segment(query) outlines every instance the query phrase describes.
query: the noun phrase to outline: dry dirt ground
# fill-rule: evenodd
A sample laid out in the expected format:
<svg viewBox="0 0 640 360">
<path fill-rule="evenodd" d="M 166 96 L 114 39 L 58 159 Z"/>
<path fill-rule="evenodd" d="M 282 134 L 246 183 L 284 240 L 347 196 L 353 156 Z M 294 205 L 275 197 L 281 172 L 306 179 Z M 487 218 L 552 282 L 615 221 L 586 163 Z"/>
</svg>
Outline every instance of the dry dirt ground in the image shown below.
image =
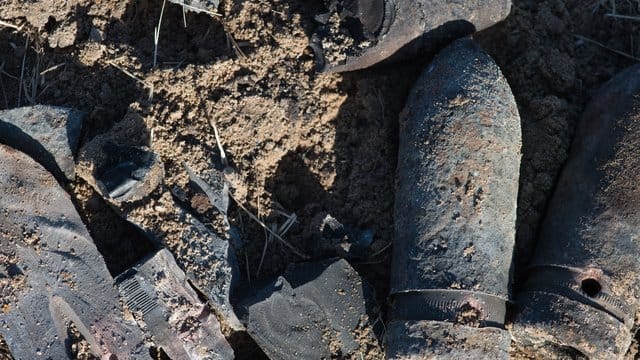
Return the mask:
<svg viewBox="0 0 640 360">
<path fill-rule="evenodd" d="M 211 122 L 218 126 L 221 142 L 235 171 L 233 196 L 267 223 L 281 224 L 285 219 L 278 210 L 297 214 L 299 220 L 286 239 L 305 251 L 311 249 L 313 225 L 325 212 L 346 224 L 376 231 L 373 252 L 383 250 L 373 258 L 353 265 L 372 282 L 381 301 L 386 297 L 391 241 L 398 117 L 414 78 L 429 60 L 429 55 L 398 65 L 341 75 L 317 73 L 308 39 L 315 26 L 313 18 L 322 8 L 321 0 L 222 0 L 219 17 L 183 12 L 180 6 L 167 3 L 159 35 L 157 65 L 153 68 L 154 36 L 163 0 L 42 0 L 38 1 L 0 0 L 0 20 L 18 28 L 0 24 L 0 109 L 38 103 L 75 107 L 88 113 L 82 142 L 108 130 L 128 112 L 140 114 L 153 134 L 152 147 L 165 161 L 167 187 L 187 183 L 183 161 L 198 171 L 213 167 L 219 155 Z M 512 14 L 506 21 L 476 36 L 485 49 L 497 60 L 511 85 L 521 112 L 524 143 L 520 185 L 515 279 L 520 279 L 555 179 L 566 157 L 577 120 L 594 89 L 631 62 L 640 49 L 640 23 L 605 16 L 613 4 L 607 0 L 515 0 Z M 132 230 L 80 179 L 67 188 L 77 199 L 77 205 L 113 274 L 117 274 L 152 247 Z M 288 263 L 300 259 L 276 242 L 270 244 L 259 276 L 257 271 L 265 239 L 264 231 L 245 216 L 236 215 L 233 221 L 242 222 L 247 251 L 239 254 L 244 278 L 266 278 L 282 272 Z M 616 12 L 627 15 L 639 14 L 637 1 L 617 1 Z"/>
</svg>

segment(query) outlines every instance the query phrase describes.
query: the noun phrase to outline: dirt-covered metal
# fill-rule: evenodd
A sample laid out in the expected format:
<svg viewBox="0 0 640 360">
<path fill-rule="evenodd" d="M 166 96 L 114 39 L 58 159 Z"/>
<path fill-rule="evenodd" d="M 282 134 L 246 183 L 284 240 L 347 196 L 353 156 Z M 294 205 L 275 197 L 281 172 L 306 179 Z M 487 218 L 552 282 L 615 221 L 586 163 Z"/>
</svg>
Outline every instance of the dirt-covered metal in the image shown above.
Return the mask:
<svg viewBox="0 0 640 360">
<path fill-rule="evenodd" d="M 264 352 L 272 359 L 325 359 L 337 356 L 348 358 L 358 358 L 358 354 L 366 354 L 368 350 L 360 348 L 360 344 L 367 342 L 375 348 L 376 341 L 373 336 L 371 325 L 373 319 L 369 316 L 374 310 L 374 296 L 370 287 L 346 261 L 333 259 L 319 262 L 292 265 L 283 276 L 253 293 L 238 306 L 247 323 L 247 330 Z"/>
<path fill-rule="evenodd" d="M 503 20 L 510 12 L 512 0 L 467 0 L 463 1 L 441 0 L 342 0 L 327 0 L 328 14 L 316 18 L 322 25 L 313 37 L 311 45 L 319 58 L 320 68 L 333 72 L 351 71 L 370 67 L 410 48 L 416 51 L 407 51 L 414 56 L 418 49 L 428 49 L 435 50 L 455 39 L 487 28 Z M 332 18 L 332 12 L 339 15 Z M 350 37 L 347 42 L 342 37 Z"/>
<path fill-rule="evenodd" d="M 391 286 L 390 330 L 387 335 L 388 357 L 439 356 L 446 353 L 453 358 L 465 354 L 466 347 L 454 346 L 447 351 L 448 342 L 443 339 L 414 346 L 413 331 L 440 334 L 445 326 L 458 338 L 470 341 L 490 334 L 490 342 L 507 346 L 485 347 L 492 357 L 508 357 L 508 333 L 498 329 L 504 326 L 506 302 L 509 298 L 509 279 L 515 235 L 516 205 L 520 161 L 521 137 L 519 114 L 508 83 L 493 60 L 472 39 L 464 38 L 453 43 L 438 55 L 417 81 L 401 118 L 400 131 Z M 495 327 L 490 331 L 482 328 Z"/>
<path fill-rule="evenodd" d="M 197 293 L 191 286 L 185 274 L 177 265 L 174 258 L 168 250 L 162 249 L 122 274 L 117 279 L 119 289 L 128 308 L 133 314 L 138 323 L 148 336 L 154 338 L 154 344 L 161 349 L 172 359 L 196 360 L 201 359 L 234 360 L 234 352 L 223 335 L 218 321 L 207 304 L 200 299 Z"/>
<path fill-rule="evenodd" d="M 0 111 L 0 142 L 19 150 L 27 154 L 36 160 L 61 181 L 66 180 L 73 180 L 75 176 L 75 161 L 74 157 L 79 143 L 84 115 L 81 111 L 68 108 L 52 106 L 37 105 L 32 106 Z"/>
<path fill-rule="evenodd" d="M 49 172 L 25 154 L 0 144 L 0 331 L 15 359 L 63 359 L 75 357 L 71 351 L 81 348 L 88 354 L 104 359 L 150 359 L 148 350 L 143 344 L 143 334 L 134 323 L 125 320 L 114 283 L 103 260 L 68 195 Z"/>
<path fill-rule="evenodd" d="M 541 346 L 548 343 L 571 348 L 593 359 L 616 359 L 624 356 L 633 338 L 630 330 L 633 325 L 640 294 L 640 259 L 640 188 L 638 184 L 640 176 L 640 98 L 640 66 L 636 65 L 620 73 L 603 86 L 586 109 L 576 134 L 569 159 L 560 177 L 539 235 L 537 246 L 529 268 L 529 278 L 517 298 L 520 310 L 513 327 L 514 336 L 525 345 Z"/>
</svg>

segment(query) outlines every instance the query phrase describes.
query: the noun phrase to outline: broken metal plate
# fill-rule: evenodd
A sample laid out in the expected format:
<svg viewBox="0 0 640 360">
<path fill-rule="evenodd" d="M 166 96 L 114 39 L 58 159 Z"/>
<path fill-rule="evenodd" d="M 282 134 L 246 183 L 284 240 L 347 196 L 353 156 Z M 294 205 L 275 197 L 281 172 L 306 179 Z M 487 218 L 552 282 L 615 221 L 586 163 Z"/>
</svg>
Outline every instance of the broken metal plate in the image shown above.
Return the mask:
<svg viewBox="0 0 640 360">
<path fill-rule="evenodd" d="M 234 353 L 221 332 L 220 324 L 206 303 L 200 300 L 197 293 L 190 285 L 184 272 L 178 267 L 173 256 L 164 248 L 118 277 L 118 287 L 124 299 L 125 303 L 147 335 L 152 337 L 156 346 L 160 347 L 171 359 L 234 359 Z"/>
<path fill-rule="evenodd" d="M 18 359 L 63 359 L 71 357 L 74 345 L 82 344 L 92 355 L 106 359 L 149 359 L 149 352 L 143 345 L 143 335 L 136 325 L 125 320 L 120 306 L 118 294 L 104 262 L 68 196 L 49 172 L 26 155 L 0 144 L 0 334 L 6 341 L 14 357 Z"/>
<path fill-rule="evenodd" d="M 275 359 L 312 359 L 357 356 L 363 342 L 372 343 L 376 342 L 370 330 L 368 310 L 373 310 L 374 302 L 372 292 L 353 268 L 344 260 L 330 260 L 322 262 L 298 264 L 290 267 L 285 274 L 259 291 L 240 305 L 241 310 L 245 312 L 248 332 L 267 355 Z"/>
<path fill-rule="evenodd" d="M 79 142 L 84 114 L 79 111 L 69 108 L 40 105 L 25 107 L 8 110 L 0 111 L 0 142 L 26 153 L 41 164 L 58 178 L 63 179 L 73 180 L 75 175 L 75 167 L 74 156 Z"/>
</svg>

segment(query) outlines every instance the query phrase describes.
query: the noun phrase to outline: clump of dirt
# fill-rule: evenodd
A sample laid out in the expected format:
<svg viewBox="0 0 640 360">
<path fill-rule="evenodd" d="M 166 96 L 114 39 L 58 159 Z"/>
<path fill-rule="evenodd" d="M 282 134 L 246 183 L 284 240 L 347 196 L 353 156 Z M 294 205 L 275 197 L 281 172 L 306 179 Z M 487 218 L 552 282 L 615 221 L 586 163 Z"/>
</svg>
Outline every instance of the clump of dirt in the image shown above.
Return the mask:
<svg viewBox="0 0 640 360">
<path fill-rule="evenodd" d="M 371 47 L 375 44 L 375 39 L 371 34 L 367 34 L 358 20 L 353 17 L 341 14 L 337 7 L 336 1 L 332 1 L 328 6 L 329 10 L 327 13 L 318 15 L 314 18 L 321 24 L 317 29 L 314 35 L 313 40 L 314 46 L 318 46 L 313 50 L 318 52 L 317 56 L 323 57 L 322 65 L 327 64 L 338 64 L 343 63 L 350 57 L 358 56 L 365 50 Z"/>
<path fill-rule="evenodd" d="M 73 322 L 69 322 L 67 325 L 67 329 L 68 335 L 70 339 L 70 352 L 74 359 L 81 360 L 99 360 L 99 357 L 93 355 L 91 350 L 91 346 L 77 328 Z"/>
</svg>

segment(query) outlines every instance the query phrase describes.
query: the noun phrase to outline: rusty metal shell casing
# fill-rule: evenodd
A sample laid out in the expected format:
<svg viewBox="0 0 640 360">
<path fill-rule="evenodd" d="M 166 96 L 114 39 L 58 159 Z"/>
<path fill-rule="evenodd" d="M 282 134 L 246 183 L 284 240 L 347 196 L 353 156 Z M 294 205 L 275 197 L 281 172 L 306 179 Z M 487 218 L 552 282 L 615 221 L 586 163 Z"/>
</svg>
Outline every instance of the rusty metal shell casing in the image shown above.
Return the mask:
<svg viewBox="0 0 640 360">
<path fill-rule="evenodd" d="M 561 175 L 541 228 L 535 253 L 530 264 L 528 280 L 518 298 L 520 311 L 514 324 L 514 337 L 525 344 L 537 345 L 549 343 L 572 348 L 593 359 L 613 359 L 623 357 L 631 342 L 631 332 L 640 292 L 640 178 L 640 66 L 634 66 L 617 75 L 602 87 L 585 110 L 574 141 L 569 158 Z"/>
<path fill-rule="evenodd" d="M 490 27 L 503 20 L 509 15 L 512 4 L 511 0 L 467 0 L 463 1 L 439 0 L 386 0 L 382 1 L 358 0 L 360 11 L 358 17 L 365 27 L 375 19 L 374 23 L 381 25 L 375 41 L 359 55 L 347 57 L 342 64 L 327 64 L 326 70 L 333 72 L 344 72 L 367 68 L 386 60 L 398 54 L 407 55 L 413 55 L 421 51 L 435 51 L 453 40 Z M 381 11 L 385 14 L 374 14 Z"/>
<path fill-rule="evenodd" d="M 498 358 L 508 358 L 509 336 L 503 329 L 506 303 L 509 297 L 509 278 L 515 234 L 516 206 L 521 149 L 521 134 L 519 113 L 508 83 L 493 60 L 471 38 L 463 38 L 453 43 L 441 52 L 419 78 L 410 96 L 400 123 L 400 138 L 395 213 L 395 234 L 392 265 L 390 322 L 387 334 L 387 357 L 392 358 L 443 356 L 457 357 L 478 354 Z M 454 344 L 444 338 L 447 333 L 457 339 Z"/>
</svg>

